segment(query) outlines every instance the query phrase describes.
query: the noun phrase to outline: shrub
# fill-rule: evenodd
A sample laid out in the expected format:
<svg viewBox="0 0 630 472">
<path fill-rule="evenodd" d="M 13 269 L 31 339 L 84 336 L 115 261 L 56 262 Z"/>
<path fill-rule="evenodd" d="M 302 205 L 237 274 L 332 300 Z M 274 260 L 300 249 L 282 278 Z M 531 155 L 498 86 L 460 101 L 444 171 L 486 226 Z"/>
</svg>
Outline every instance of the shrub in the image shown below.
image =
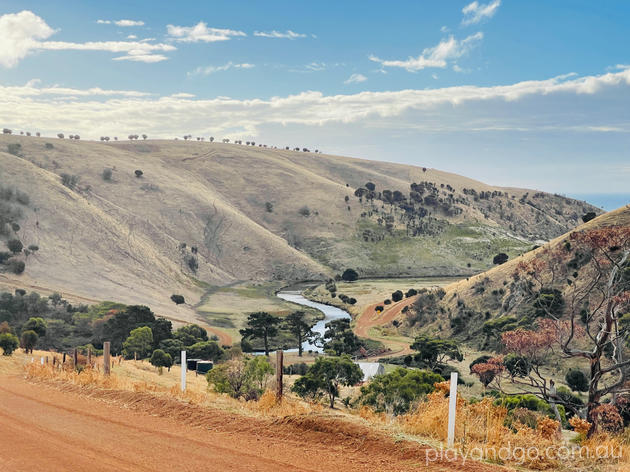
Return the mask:
<svg viewBox="0 0 630 472">
<path fill-rule="evenodd" d="M 134 171 L 136 178 L 141 178 L 143 175 L 143 171 L 139 169 Z"/>
<path fill-rule="evenodd" d="M 54 147 L 55 146 L 51 143 L 45 143 L 45 148 L 48 149 L 53 149 Z"/>
<path fill-rule="evenodd" d="M 7 152 L 15 156 L 20 156 L 21 147 L 21 143 L 11 143 L 7 145 Z"/>
<path fill-rule="evenodd" d="M 61 176 L 61 180 L 63 185 L 71 189 L 75 188 L 79 181 L 79 177 L 75 175 L 71 175 L 66 173 L 62 173 Z"/>
<path fill-rule="evenodd" d="M 500 265 L 508 261 L 509 257 L 507 254 L 503 253 L 498 253 L 500 254 L 495 255 L 493 259 L 493 264 Z"/>
<path fill-rule="evenodd" d="M 390 414 L 399 415 L 407 412 L 418 399 L 434 390 L 434 384 L 445 380 L 440 375 L 424 370 L 413 370 L 397 367 L 394 371 L 388 374 L 376 376 L 368 385 L 361 388 L 361 393 L 359 400 L 361 404 L 370 406 L 377 411 L 384 411 Z"/>
<path fill-rule="evenodd" d="M 20 260 L 13 258 L 9 260 L 8 265 L 9 270 L 13 273 L 17 275 L 19 275 L 23 273 L 25 269 L 25 262 Z"/>
<path fill-rule="evenodd" d="M 341 277 L 343 280 L 348 282 L 355 281 L 358 279 L 358 273 L 354 269 L 348 268 L 343 273 Z"/>
<path fill-rule="evenodd" d="M 270 213 L 273 212 L 273 204 L 271 202 L 267 202 L 266 201 L 265 206 L 266 211 Z"/>
<path fill-rule="evenodd" d="M 2 348 L 4 356 L 10 356 L 18 348 L 19 344 L 19 339 L 15 335 L 8 332 L 0 334 L 0 348 Z"/>
<path fill-rule="evenodd" d="M 23 245 L 21 241 L 17 239 L 11 239 L 6 243 L 9 250 L 14 254 L 19 254 L 23 249 Z"/>
<path fill-rule="evenodd" d="M 403 292 L 400 290 L 396 290 L 398 291 L 393 292 L 391 297 L 394 302 L 398 302 L 402 300 L 403 296 Z"/>
<path fill-rule="evenodd" d="M 418 293 L 416 289 L 411 288 L 405 293 L 405 297 L 408 298 L 417 295 L 417 293 Z"/>
<path fill-rule="evenodd" d="M 585 373 L 579 369 L 573 368 L 566 373 L 565 378 L 567 384 L 571 390 L 579 392 L 584 392 L 588 391 L 589 386 L 589 382 L 587 377 Z"/>
<path fill-rule="evenodd" d="M 584 223 L 586 223 L 590 221 L 596 217 L 597 215 L 593 212 L 588 212 L 582 216 L 582 219 Z"/>
<path fill-rule="evenodd" d="M 308 206 L 302 206 L 298 211 L 299 214 L 304 217 L 309 217 L 311 213 L 310 208 L 309 210 Z"/>
<path fill-rule="evenodd" d="M 253 358 L 245 357 L 241 357 L 233 359 L 213 368 L 206 376 L 208 383 L 213 386 L 215 391 L 219 393 L 225 393 L 235 398 L 243 398 L 247 400 L 253 400 L 258 399 L 264 390 L 268 379 L 273 370 L 267 358 L 263 356 L 258 356 Z"/>
<path fill-rule="evenodd" d="M 111 181 L 113 172 L 111 168 L 105 168 L 102 172 L 102 179 L 105 181 Z"/>
<path fill-rule="evenodd" d="M 185 303 L 185 299 L 184 296 L 175 294 L 174 294 L 170 297 L 173 302 L 178 305 L 180 304 L 184 304 Z"/>
<path fill-rule="evenodd" d="M 171 355 L 167 353 L 160 349 L 154 350 L 150 359 L 150 363 L 154 366 L 158 368 L 159 375 L 162 375 L 164 366 L 170 371 L 170 368 L 173 364 L 173 359 Z"/>
</svg>

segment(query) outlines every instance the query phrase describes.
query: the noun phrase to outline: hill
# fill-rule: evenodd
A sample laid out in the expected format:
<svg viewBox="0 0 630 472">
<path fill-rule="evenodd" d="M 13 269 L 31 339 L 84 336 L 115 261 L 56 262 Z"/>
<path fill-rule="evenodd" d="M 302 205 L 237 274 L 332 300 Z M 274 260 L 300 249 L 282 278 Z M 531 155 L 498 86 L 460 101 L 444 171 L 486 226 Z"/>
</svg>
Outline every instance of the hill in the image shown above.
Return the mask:
<svg viewBox="0 0 630 472">
<path fill-rule="evenodd" d="M 222 286 L 244 280 L 252 281 L 325 279 L 348 267 L 355 267 L 362 276 L 406 276 L 470 274 L 489 267 L 496 252 L 519 254 L 536 242 L 547 240 L 575 227 L 583 213 L 599 210 L 583 202 L 531 190 L 494 187 L 460 176 L 426 168 L 328 155 L 222 143 L 159 140 L 100 142 L 4 135 L 0 137 L 0 183 L 3 187 L 1 240 L 19 239 L 26 246 L 37 246 L 3 265 L 0 284 L 36 288 L 41 292 L 56 290 L 87 300 L 111 299 L 127 303 L 149 304 L 157 312 L 178 319 L 191 319 L 195 316 L 190 304 L 175 306 L 170 300 L 171 293 L 183 294 L 189 304 L 198 302 L 208 286 Z M 17 258 L 27 264 L 23 274 L 13 274 Z"/>
<path fill-rule="evenodd" d="M 521 327 L 528 329 L 538 317 L 546 317 L 555 312 L 558 317 L 570 309 L 575 309 L 576 297 L 586 285 L 593 284 L 597 276 L 590 267 L 591 253 L 575 236 L 579 234 L 586 235 L 596 233 L 610 239 L 607 245 L 614 245 L 607 249 L 615 252 L 618 238 L 625 238 L 620 247 L 628 245 L 630 232 L 630 204 L 617 210 L 607 213 L 588 222 L 538 248 L 482 273 L 445 286 L 442 290 L 420 294 L 415 298 L 413 308 L 398 320 L 403 322 L 400 329 L 408 334 L 417 330 L 438 333 L 442 336 L 455 337 L 468 342 L 480 349 L 495 349 L 502 332 Z M 529 272 L 528 283 L 523 284 Z"/>
</svg>

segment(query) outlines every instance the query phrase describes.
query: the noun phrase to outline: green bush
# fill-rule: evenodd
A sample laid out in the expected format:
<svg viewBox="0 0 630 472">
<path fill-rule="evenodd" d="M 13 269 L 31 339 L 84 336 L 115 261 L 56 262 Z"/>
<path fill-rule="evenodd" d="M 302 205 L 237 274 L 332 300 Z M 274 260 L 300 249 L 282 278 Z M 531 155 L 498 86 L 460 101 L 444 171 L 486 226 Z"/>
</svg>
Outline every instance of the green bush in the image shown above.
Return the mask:
<svg viewBox="0 0 630 472">
<path fill-rule="evenodd" d="M 102 172 L 102 179 L 105 181 L 111 181 L 113 172 L 111 168 L 105 168 Z"/>
<path fill-rule="evenodd" d="M 173 359 L 171 355 L 167 353 L 160 349 L 156 349 L 152 354 L 150 359 L 150 363 L 154 366 L 158 368 L 159 375 L 161 375 L 165 366 L 170 372 L 170 368 L 173 364 Z"/>
<path fill-rule="evenodd" d="M 588 391 L 589 385 L 589 381 L 587 375 L 583 371 L 579 369 L 573 368 L 566 373 L 565 378 L 567 384 L 571 390 L 579 392 L 584 392 Z"/>
<path fill-rule="evenodd" d="M 4 356 L 10 356 L 18 348 L 19 344 L 19 339 L 13 334 L 7 332 L 0 334 L 0 348 L 2 348 Z"/>
<path fill-rule="evenodd" d="M 180 304 L 184 304 L 185 303 L 185 299 L 184 296 L 175 294 L 174 294 L 170 297 L 173 302 L 178 305 Z"/>
<path fill-rule="evenodd" d="M 362 387 L 359 402 L 364 405 L 369 405 L 377 411 L 384 411 L 396 415 L 405 414 L 418 399 L 434 390 L 434 384 L 444 380 L 440 375 L 424 370 L 414 370 L 398 367 L 391 373 L 374 377 L 368 385 Z"/>
</svg>

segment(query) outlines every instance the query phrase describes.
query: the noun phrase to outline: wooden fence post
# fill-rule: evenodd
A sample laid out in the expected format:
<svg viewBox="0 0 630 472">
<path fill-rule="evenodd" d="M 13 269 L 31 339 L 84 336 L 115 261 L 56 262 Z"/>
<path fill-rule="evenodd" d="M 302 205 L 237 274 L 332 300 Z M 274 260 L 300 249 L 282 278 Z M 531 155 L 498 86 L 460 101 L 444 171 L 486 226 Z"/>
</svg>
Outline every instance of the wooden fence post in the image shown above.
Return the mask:
<svg viewBox="0 0 630 472">
<path fill-rule="evenodd" d="M 447 447 L 451 448 L 454 446 L 455 424 L 456 415 L 457 395 L 457 372 L 451 372 L 450 385 L 449 406 L 448 425 Z"/>
<path fill-rule="evenodd" d="M 73 355 L 73 366 L 75 370 L 78 368 L 78 349 L 76 348 L 74 348 Z"/>
<path fill-rule="evenodd" d="M 276 353 L 276 398 L 279 403 L 282 399 L 283 393 L 283 351 L 279 349 Z"/>
<path fill-rule="evenodd" d="M 111 342 L 107 341 L 103 343 L 103 359 L 104 375 L 109 377 L 111 369 L 110 358 L 110 343 Z"/>
<path fill-rule="evenodd" d="M 91 368 L 92 366 L 92 354 L 91 349 L 92 348 L 88 347 L 88 355 L 87 353 L 88 364 Z"/>
<path fill-rule="evenodd" d="M 66 360 L 66 352 L 64 352 L 62 358 L 62 364 L 65 364 Z"/>
</svg>

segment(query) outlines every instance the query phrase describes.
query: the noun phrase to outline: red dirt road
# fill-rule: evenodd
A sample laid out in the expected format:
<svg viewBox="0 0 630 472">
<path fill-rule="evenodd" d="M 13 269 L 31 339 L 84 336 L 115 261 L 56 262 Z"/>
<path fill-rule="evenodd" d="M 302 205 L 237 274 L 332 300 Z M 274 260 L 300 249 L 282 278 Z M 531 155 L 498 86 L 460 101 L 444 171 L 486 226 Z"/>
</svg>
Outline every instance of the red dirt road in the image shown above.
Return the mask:
<svg viewBox="0 0 630 472">
<path fill-rule="evenodd" d="M 226 471 L 295 472 L 410 471 L 425 470 L 425 457 L 428 449 L 412 443 L 398 442 L 357 422 L 345 421 L 325 415 L 291 417 L 279 420 L 248 418 L 218 410 L 207 409 L 168 398 L 130 392 L 90 390 L 89 397 L 77 387 L 28 382 L 16 376 L 0 378 L 0 471 L 22 472 L 101 471 Z M 434 462 L 427 469 L 433 471 L 489 471 L 496 469 L 485 464 L 452 462 Z"/>
<path fill-rule="evenodd" d="M 375 307 L 383 303 L 376 303 L 366 306 L 360 316 L 358 317 L 354 331 L 359 337 L 370 338 L 369 331 L 371 327 L 382 326 L 391 322 L 399 316 L 403 308 L 410 305 L 415 301 L 416 297 L 411 297 L 390 305 L 384 305 L 386 308 L 382 313 L 378 314 L 375 311 Z M 393 355 L 402 356 L 413 352 L 407 343 L 403 343 L 393 340 L 388 340 L 387 343 L 393 348 L 393 352 L 371 358 L 369 360 L 376 360 L 385 357 L 389 357 Z"/>
</svg>

